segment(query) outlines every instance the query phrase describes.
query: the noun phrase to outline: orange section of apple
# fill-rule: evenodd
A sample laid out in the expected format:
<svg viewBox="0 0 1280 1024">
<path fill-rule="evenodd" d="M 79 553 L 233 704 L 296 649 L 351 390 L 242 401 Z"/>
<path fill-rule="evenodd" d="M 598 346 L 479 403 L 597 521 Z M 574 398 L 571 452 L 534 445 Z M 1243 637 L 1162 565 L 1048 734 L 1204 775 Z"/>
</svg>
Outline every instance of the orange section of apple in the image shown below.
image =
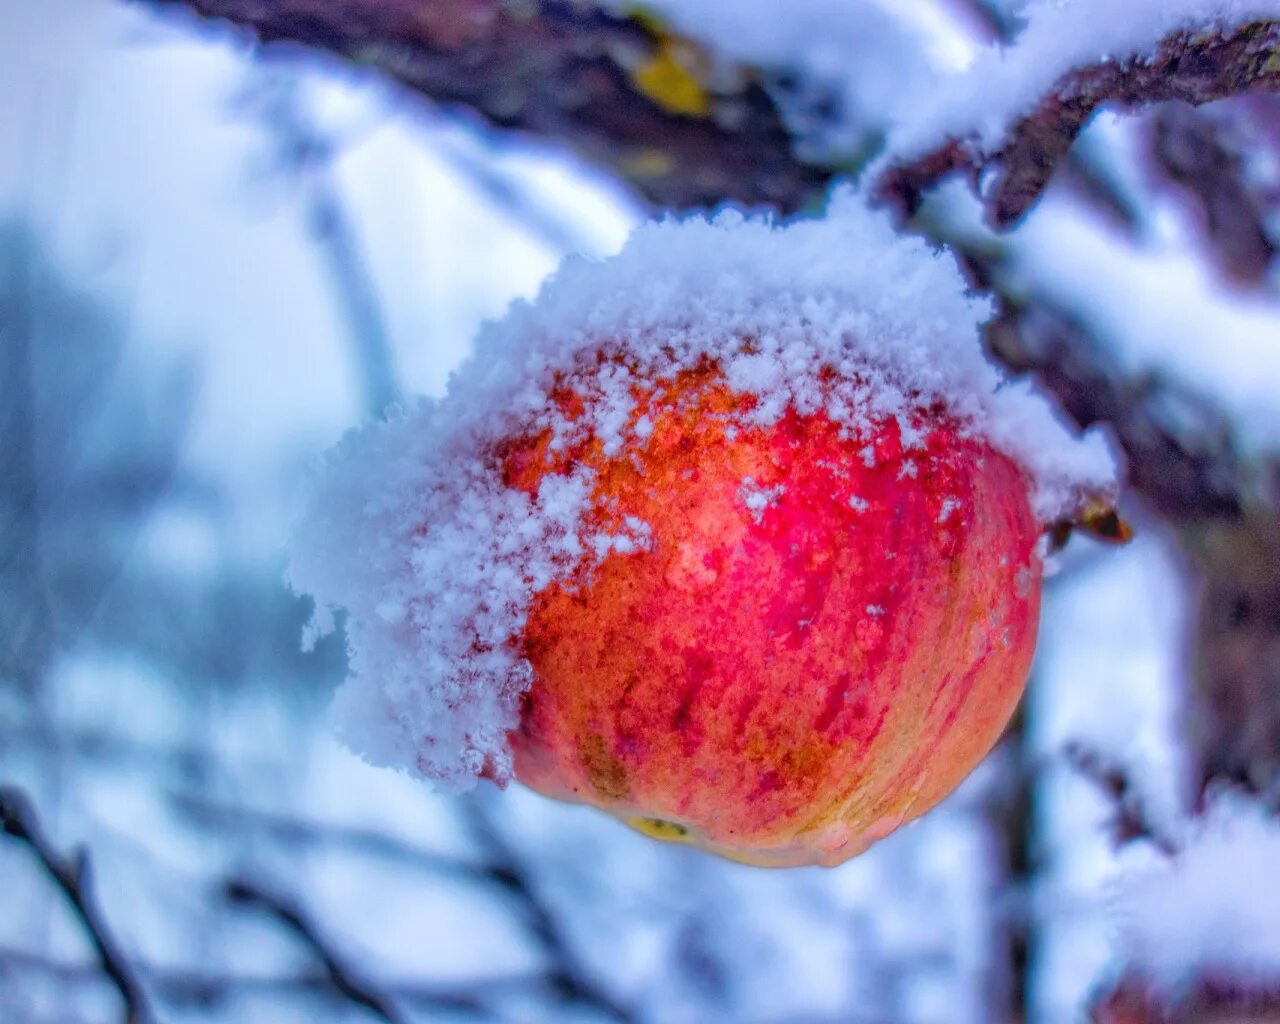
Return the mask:
<svg viewBox="0 0 1280 1024">
<path fill-rule="evenodd" d="M 737 860 L 772 866 L 839 863 L 929 809 L 960 783 L 995 744 L 1022 693 L 1034 645 L 1041 575 L 1036 547 L 1042 528 L 1031 512 L 1025 471 L 980 438 L 965 435 L 940 405 L 873 420 L 869 437 L 857 437 L 824 414 L 787 413 L 770 427 L 748 421 L 754 398 L 731 391 L 714 363 L 636 391 L 633 421 L 653 427 L 610 456 L 595 435 L 555 452 L 546 433 L 510 440 L 498 453 L 507 484 L 533 493 L 546 475 L 587 465 L 597 478 L 583 533 L 627 533 L 638 519 L 648 526 L 644 545 L 614 553 L 535 595 L 520 645 L 535 674 L 512 741 L 517 779 L 545 795 L 595 805 L 655 837 L 690 842 Z M 584 417 L 597 393 L 590 372 L 564 378 L 552 397 L 569 418 Z"/>
</svg>

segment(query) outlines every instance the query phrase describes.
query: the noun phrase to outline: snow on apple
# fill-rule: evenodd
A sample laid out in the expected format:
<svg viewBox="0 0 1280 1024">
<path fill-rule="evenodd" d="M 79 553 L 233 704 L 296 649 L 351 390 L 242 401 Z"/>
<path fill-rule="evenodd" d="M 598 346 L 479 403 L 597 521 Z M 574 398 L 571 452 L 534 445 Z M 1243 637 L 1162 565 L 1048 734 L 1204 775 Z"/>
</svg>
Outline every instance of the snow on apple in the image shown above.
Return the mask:
<svg viewBox="0 0 1280 1024">
<path fill-rule="evenodd" d="M 362 757 L 456 789 L 514 778 L 550 796 L 593 804 L 647 832 L 762 865 L 836 864 L 937 803 L 995 743 L 1021 693 L 1035 640 L 1043 528 L 1114 492 L 1114 462 L 1101 436 L 1072 437 L 1032 390 L 1003 380 L 982 354 L 978 331 L 988 307 L 967 295 L 955 263 L 918 241 L 900 238 L 852 192 L 839 191 L 825 217 L 780 225 L 730 212 L 645 225 L 611 261 L 569 260 L 536 298 L 485 329 L 442 401 L 422 401 L 349 437 L 325 460 L 289 569 L 294 587 L 315 597 L 320 620 L 346 610 L 351 673 L 333 708 L 339 733 Z"/>
</svg>

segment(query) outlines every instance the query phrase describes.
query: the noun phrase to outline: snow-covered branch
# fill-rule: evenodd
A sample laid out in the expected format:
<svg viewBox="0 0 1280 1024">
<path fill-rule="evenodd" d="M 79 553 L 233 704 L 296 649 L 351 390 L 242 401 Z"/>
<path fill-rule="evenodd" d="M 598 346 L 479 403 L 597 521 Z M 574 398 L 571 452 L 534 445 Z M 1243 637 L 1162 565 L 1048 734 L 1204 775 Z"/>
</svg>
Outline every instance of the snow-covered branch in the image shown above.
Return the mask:
<svg viewBox="0 0 1280 1024">
<path fill-rule="evenodd" d="M 1015 117 L 1008 129 L 992 134 L 975 127 L 956 132 L 952 124 L 964 124 L 966 110 L 984 98 L 1000 102 L 1027 102 L 1016 93 L 1034 73 L 1040 55 L 1034 41 L 1016 46 L 1009 57 L 987 69 L 980 65 L 966 73 L 965 80 L 983 79 L 952 103 L 944 102 L 925 127 L 910 125 L 908 138 L 888 163 L 878 182 L 878 192 L 910 213 L 918 207 L 922 194 L 947 176 L 966 173 L 980 189 L 991 225 L 1005 229 L 1020 220 L 1046 187 L 1054 171 L 1093 114 L 1105 103 L 1136 107 L 1168 100 L 1196 105 L 1250 92 L 1280 89 L 1280 63 L 1275 59 L 1280 42 L 1280 21 L 1259 19 L 1220 32 L 1185 27 L 1162 39 L 1150 53 L 1130 53 L 1066 71 L 1046 89 L 1030 111 Z M 935 144 L 920 143 L 935 127 L 941 137 Z"/>
<path fill-rule="evenodd" d="M 1200 816 L 1182 827 L 1176 846 L 1130 864 L 1112 893 L 1118 933 L 1119 977 L 1094 1003 L 1093 1024 L 1208 1024 L 1239 1021 L 1262 1022 L 1280 1020 L 1280 942 L 1274 874 L 1280 834 L 1267 809 L 1236 794 L 1217 793 Z"/>
</svg>

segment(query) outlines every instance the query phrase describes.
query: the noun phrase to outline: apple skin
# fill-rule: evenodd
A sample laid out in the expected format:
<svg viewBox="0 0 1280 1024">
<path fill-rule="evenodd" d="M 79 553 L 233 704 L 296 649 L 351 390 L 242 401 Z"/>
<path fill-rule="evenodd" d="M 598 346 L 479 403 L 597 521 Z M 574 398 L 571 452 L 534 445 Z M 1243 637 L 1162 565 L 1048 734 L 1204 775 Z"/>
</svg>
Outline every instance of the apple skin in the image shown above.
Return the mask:
<svg viewBox="0 0 1280 1024">
<path fill-rule="evenodd" d="M 747 419 L 756 399 L 732 391 L 714 363 L 632 391 L 637 405 L 630 424 L 652 424 L 611 456 L 594 434 L 556 451 L 545 432 L 508 441 L 497 453 L 506 483 L 534 494 L 545 475 L 590 466 L 597 480 L 583 534 L 626 532 L 629 516 L 649 526 L 645 545 L 608 555 L 535 594 L 519 645 L 534 674 L 511 739 L 517 780 L 548 797 L 593 804 L 656 838 L 687 842 L 738 861 L 767 866 L 837 865 L 928 810 L 958 785 L 997 742 L 1023 691 L 1035 642 L 1041 575 L 1037 542 L 1044 529 L 1032 513 L 1025 470 L 977 436 L 966 436 L 942 406 L 915 408 L 906 416 L 914 443 L 907 451 L 898 418 L 880 417 L 860 440 L 825 415 L 788 413 L 764 428 Z M 590 371 L 563 379 L 552 397 L 570 420 L 583 416 L 594 394 Z"/>
</svg>

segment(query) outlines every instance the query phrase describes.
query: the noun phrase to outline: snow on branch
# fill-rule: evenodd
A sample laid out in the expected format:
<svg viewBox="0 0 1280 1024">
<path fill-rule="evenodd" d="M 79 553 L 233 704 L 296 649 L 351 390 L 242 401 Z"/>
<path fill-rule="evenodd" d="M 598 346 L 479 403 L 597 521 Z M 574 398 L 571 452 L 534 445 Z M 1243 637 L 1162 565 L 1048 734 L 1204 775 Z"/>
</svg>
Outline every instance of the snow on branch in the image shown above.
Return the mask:
<svg viewBox="0 0 1280 1024">
<path fill-rule="evenodd" d="M 1131 53 L 1067 70 L 1040 95 L 1029 112 L 1016 115 L 1009 126 L 990 129 L 990 106 L 1019 102 L 1019 97 L 1000 96 L 1035 78 L 1030 65 L 1044 58 L 1034 40 L 1021 43 L 991 68 L 981 62 L 963 78 L 981 80 L 919 124 L 910 126 L 895 144 L 877 183 L 878 192 L 910 214 L 917 209 L 923 193 L 949 175 L 967 174 L 982 193 L 989 222 L 1001 229 L 1015 224 L 1038 198 L 1088 120 L 1105 103 L 1140 106 L 1168 100 L 1197 105 L 1247 92 L 1280 90 L 1280 20 L 1254 20 L 1229 28 L 1181 28 L 1164 37 L 1149 53 Z M 983 101 L 986 118 L 968 117 L 968 109 Z M 924 142 L 932 134 L 941 141 Z"/>
<path fill-rule="evenodd" d="M 91 942 L 105 973 L 119 993 L 125 1007 L 125 1024 L 150 1024 L 155 1020 L 148 998 L 138 977 L 119 945 L 95 898 L 89 859 L 83 848 L 66 855 L 59 852 L 47 837 L 37 813 L 26 795 L 14 787 L 0 786 L 0 830 L 29 847 L 43 870 L 63 893 Z"/>
<path fill-rule="evenodd" d="M 1121 973 L 1115 987 L 1098 998 L 1093 1011 L 1093 1024 L 1163 1024 L 1169 1022 L 1275 1021 L 1280 1015 L 1280 901 L 1275 874 L 1280 862 L 1280 829 L 1266 807 L 1235 794 L 1220 792 L 1211 798 L 1202 816 L 1189 821 L 1176 847 L 1130 863 L 1119 878 L 1112 900 Z"/>
</svg>

